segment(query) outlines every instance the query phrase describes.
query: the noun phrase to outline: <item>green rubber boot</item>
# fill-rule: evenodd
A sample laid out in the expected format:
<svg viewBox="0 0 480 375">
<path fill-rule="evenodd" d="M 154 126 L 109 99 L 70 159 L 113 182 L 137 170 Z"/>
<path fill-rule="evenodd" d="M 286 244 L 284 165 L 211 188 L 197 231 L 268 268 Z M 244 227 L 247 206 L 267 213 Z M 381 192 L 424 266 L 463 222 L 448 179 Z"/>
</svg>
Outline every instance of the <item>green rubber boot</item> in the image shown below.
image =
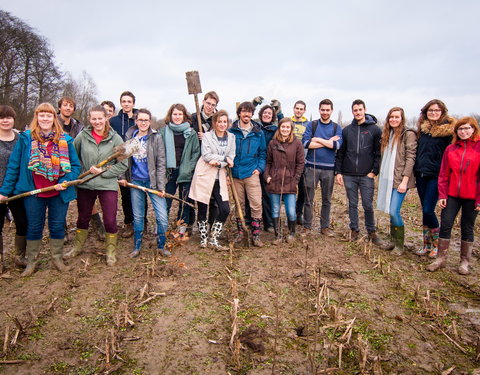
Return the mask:
<svg viewBox="0 0 480 375">
<path fill-rule="evenodd" d="M 32 275 L 35 271 L 35 270 L 37 263 L 37 259 L 41 244 L 42 240 L 27 240 L 26 243 L 26 253 L 27 263 L 26 268 L 22 274 L 21 273 L 21 277 L 27 277 Z"/>
<path fill-rule="evenodd" d="M 83 246 L 88 236 L 88 230 L 84 229 L 79 229 L 77 228 L 75 232 L 74 244 L 73 245 L 72 249 L 71 249 L 62 256 L 64 260 L 72 258 L 80 254 L 82 251 Z"/>
<path fill-rule="evenodd" d="M 56 239 L 50 238 L 50 246 L 52 262 L 53 266 L 59 271 L 61 272 L 65 272 L 69 269 L 63 262 L 63 253 L 64 239 Z"/>
<path fill-rule="evenodd" d="M 404 254 L 404 242 L 405 230 L 404 226 L 391 226 L 391 233 L 392 241 L 395 247 L 393 251 L 392 252 L 393 255 L 400 256 Z"/>
</svg>

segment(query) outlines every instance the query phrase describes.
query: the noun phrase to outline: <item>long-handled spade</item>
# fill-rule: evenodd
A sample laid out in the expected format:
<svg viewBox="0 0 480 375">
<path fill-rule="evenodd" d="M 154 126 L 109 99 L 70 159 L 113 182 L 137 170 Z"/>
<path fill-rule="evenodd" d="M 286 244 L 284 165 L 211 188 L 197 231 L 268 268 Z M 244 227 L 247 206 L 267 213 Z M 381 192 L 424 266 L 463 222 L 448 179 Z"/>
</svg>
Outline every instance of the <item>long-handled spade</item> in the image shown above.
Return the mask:
<svg viewBox="0 0 480 375">
<path fill-rule="evenodd" d="M 238 218 L 240 219 L 242 227 L 244 231 L 244 236 L 246 235 L 247 242 L 247 246 L 250 247 L 250 240 L 249 231 L 247 227 L 245 219 L 240 203 L 239 199 L 238 194 L 234 185 L 232 173 L 230 168 L 227 167 L 227 170 L 230 181 L 230 185 L 235 204 L 236 212 Z"/>
<path fill-rule="evenodd" d="M 139 150 L 140 144 L 139 140 L 137 138 L 133 138 L 116 147 L 114 153 L 104 160 L 95 165 L 96 168 L 100 168 L 112 161 L 116 159 L 121 161 L 131 156 L 131 155 Z M 79 180 L 92 173 L 88 170 L 87 170 L 79 176 Z"/>
<path fill-rule="evenodd" d="M 159 196 L 171 199 L 176 200 L 181 203 L 189 206 L 195 209 L 195 207 L 192 203 L 188 202 L 166 192 L 162 193 L 160 191 L 134 184 L 126 182 L 126 187 L 134 188 L 143 191 L 147 193 L 151 193 Z"/>
<path fill-rule="evenodd" d="M 186 73 L 186 77 L 188 89 L 188 93 L 191 95 L 192 93 L 194 96 L 198 126 L 199 132 L 203 133 L 202 123 L 201 120 L 201 116 L 197 94 L 202 92 L 200 80 L 198 71 L 191 71 Z"/>
</svg>

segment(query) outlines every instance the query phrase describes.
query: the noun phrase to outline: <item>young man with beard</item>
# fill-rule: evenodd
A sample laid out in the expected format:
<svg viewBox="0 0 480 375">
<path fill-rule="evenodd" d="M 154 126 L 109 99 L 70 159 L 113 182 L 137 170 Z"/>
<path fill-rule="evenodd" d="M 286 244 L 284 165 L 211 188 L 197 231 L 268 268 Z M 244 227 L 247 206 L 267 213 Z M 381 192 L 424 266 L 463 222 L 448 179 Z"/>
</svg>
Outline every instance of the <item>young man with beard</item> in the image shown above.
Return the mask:
<svg viewBox="0 0 480 375">
<path fill-rule="evenodd" d="M 134 108 L 135 100 L 134 94 L 129 91 L 124 91 L 120 97 L 120 104 L 122 108 L 117 115 L 110 118 L 109 122 L 111 126 L 122 138 L 125 142 L 125 134 L 130 127 L 135 125 L 135 115 L 138 110 Z M 122 199 L 122 207 L 124 215 L 124 227 L 121 235 L 124 239 L 133 236 L 133 211 L 131 201 L 130 188 L 122 186 L 120 186 L 120 190 Z"/>
<path fill-rule="evenodd" d="M 351 234 L 351 241 L 356 241 L 359 237 L 358 202 L 358 193 L 360 192 L 365 219 L 365 224 L 368 234 L 368 240 L 380 248 L 389 249 L 388 245 L 377 236 L 375 223 L 373 203 L 374 189 L 374 178 L 379 174 L 381 157 L 380 145 L 382 131 L 377 125 L 377 119 L 372 115 L 366 113 L 365 103 L 358 99 L 352 102 L 352 111 L 354 118 L 351 124 L 344 128 L 342 132 L 343 143 L 337 153 L 335 166 L 336 174 L 336 182 L 345 188 L 349 204 L 349 214 Z"/>
<path fill-rule="evenodd" d="M 203 134 L 199 130 L 197 113 L 193 113 L 191 116 L 192 126 L 194 130 L 198 133 L 199 140 L 201 141 L 204 132 L 210 131 L 212 124 L 212 115 L 216 112 L 216 108 L 219 102 L 219 97 L 215 91 L 210 91 L 205 94 L 202 104 L 201 109 L 200 115 L 202 124 L 202 128 Z"/>
<path fill-rule="evenodd" d="M 64 96 L 58 102 L 58 106 L 59 112 L 57 116 L 59 121 L 62 126 L 63 130 L 73 138 L 77 136 L 84 127 L 82 123 L 78 120 L 72 117 L 76 109 L 76 104 L 74 99 L 70 97 Z"/>
<path fill-rule="evenodd" d="M 306 105 L 304 101 L 300 100 L 295 102 L 293 110 L 294 110 L 294 114 L 291 118 L 293 122 L 294 126 L 294 133 L 297 138 L 302 142 L 303 135 L 309 122 L 304 115 L 306 109 Z M 304 175 L 302 172 L 297 188 L 297 198 L 296 205 L 297 225 L 304 225 L 304 220 L 303 215 L 305 199 L 305 192 Z"/>
<path fill-rule="evenodd" d="M 321 233 L 329 237 L 334 237 L 334 232 L 329 228 L 330 222 L 330 211 L 335 177 L 334 175 L 336 151 L 342 146 L 342 128 L 330 119 L 333 111 L 333 104 L 331 100 L 327 99 L 323 99 L 319 105 L 320 118 L 308 124 L 304 133 L 302 141 L 305 149 L 308 149 L 304 171 L 305 187 L 304 226 L 307 229 L 311 229 L 313 216 L 313 203 L 315 196 L 315 190 L 319 182 L 322 195 L 322 203 L 320 221 L 321 229 Z"/>
<path fill-rule="evenodd" d="M 229 131 L 235 135 L 236 139 L 236 153 L 232 170 L 234 188 L 236 189 L 240 202 L 241 208 L 245 213 L 245 194 L 247 195 L 251 210 L 252 221 L 251 226 L 252 239 L 253 245 L 259 247 L 263 246 L 259 236 L 260 235 L 262 216 L 262 194 L 260 180 L 260 174 L 264 172 L 266 165 L 266 147 L 265 136 L 259 125 L 251 120 L 255 108 L 251 102 L 242 102 L 237 109 L 237 115 L 239 120 L 235 121 Z M 238 236 L 235 242 L 240 242 L 244 236 L 243 228 L 240 219 L 237 217 Z"/>
</svg>

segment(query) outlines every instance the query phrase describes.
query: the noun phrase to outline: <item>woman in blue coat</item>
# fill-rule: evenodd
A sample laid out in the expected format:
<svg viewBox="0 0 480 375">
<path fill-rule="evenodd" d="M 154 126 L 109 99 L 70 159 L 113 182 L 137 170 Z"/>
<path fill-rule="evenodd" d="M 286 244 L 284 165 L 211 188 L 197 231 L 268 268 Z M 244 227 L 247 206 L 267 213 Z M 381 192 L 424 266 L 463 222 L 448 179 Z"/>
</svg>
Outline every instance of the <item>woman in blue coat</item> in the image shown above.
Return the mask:
<svg viewBox="0 0 480 375">
<path fill-rule="evenodd" d="M 80 163 L 73 145 L 73 138 L 63 132 L 61 125 L 58 121 L 54 107 L 48 103 L 42 103 L 36 108 L 33 119 L 28 130 L 21 134 L 10 157 L 4 182 L 0 189 L 0 200 L 6 199 L 11 194 L 18 194 L 42 188 L 54 186 L 54 190 L 30 196 L 24 198 L 25 209 L 28 219 L 26 252 L 27 266 L 21 277 L 29 276 L 34 273 L 41 244 L 47 209 L 49 217 L 48 221 L 50 237 L 50 246 L 53 264 L 55 268 L 62 272 L 66 270 L 62 258 L 66 219 L 69 201 L 76 198 L 75 187 L 65 188 L 61 183 L 77 179 L 80 172 Z"/>
</svg>

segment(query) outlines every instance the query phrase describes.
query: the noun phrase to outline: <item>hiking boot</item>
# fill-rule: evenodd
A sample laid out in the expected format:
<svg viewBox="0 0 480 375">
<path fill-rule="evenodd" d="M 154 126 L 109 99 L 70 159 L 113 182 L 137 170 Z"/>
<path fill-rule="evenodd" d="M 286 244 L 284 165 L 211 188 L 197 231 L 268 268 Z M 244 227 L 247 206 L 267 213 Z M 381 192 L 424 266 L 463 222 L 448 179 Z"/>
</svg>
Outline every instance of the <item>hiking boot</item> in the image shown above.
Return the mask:
<svg viewBox="0 0 480 375">
<path fill-rule="evenodd" d="M 404 248 L 404 226 L 395 226 L 391 225 L 391 232 L 392 242 L 394 243 L 395 247 L 395 248 L 392 252 L 392 254 L 396 256 L 400 256 L 404 254 L 405 249 Z"/>
<path fill-rule="evenodd" d="M 350 242 L 354 242 L 358 240 L 359 238 L 359 232 L 358 230 L 354 230 L 352 229 L 350 233 Z"/>
<path fill-rule="evenodd" d="M 61 272 L 65 272 L 69 270 L 69 269 L 63 262 L 63 253 L 64 239 L 58 239 L 50 238 L 49 244 L 50 244 L 51 255 L 52 261 L 53 266 L 59 271 Z"/>
<path fill-rule="evenodd" d="M 65 260 L 70 259 L 80 254 L 88 236 L 88 230 L 84 229 L 78 229 L 78 227 L 75 231 L 75 235 L 73 247 L 63 255 L 63 259 Z"/>
<path fill-rule="evenodd" d="M 128 223 L 130 224 L 125 224 L 122 231 L 121 236 L 123 238 L 129 238 L 133 236 L 134 232 L 133 227 L 133 223 Z M 106 236 L 107 238 L 107 235 Z"/>
<path fill-rule="evenodd" d="M 164 248 L 160 248 L 162 249 L 158 249 L 158 252 L 164 257 L 170 257 L 172 255 L 170 251 Z"/>
<path fill-rule="evenodd" d="M 221 245 L 218 241 L 223 229 L 223 223 L 218 221 L 215 221 L 212 225 L 210 236 L 209 245 L 218 251 L 224 251 L 229 249 Z"/>
<path fill-rule="evenodd" d="M 114 266 L 117 261 L 116 257 L 116 253 L 117 239 L 118 238 L 117 233 L 113 234 L 114 233 L 106 233 L 106 242 L 105 240 L 106 248 L 106 262 L 108 266 Z"/>
<path fill-rule="evenodd" d="M 205 248 L 207 247 L 208 237 L 208 223 L 205 219 L 204 221 L 198 221 L 198 226 L 200 237 L 200 246 L 201 248 Z"/>
<path fill-rule="evenodd" d="M 460 265 L 458 269 L 458 273 L 462 275 L 466 275 L 470 274 L 469 265 L 471 260 L 473 247 L 473 242 L 461 241 L 461 247 L 460 251 L 461 255 L 461 260 Z"/>
<path fill-rule="evenodd" d="M 27 240 L 26 243 L 26 253 L 27 263 L 26 268 L 22 274 L 19 276 L 23 277 L 27 277 L 32 275 L 35 271 L 35 270 L 37 263 L 37 259 L 40 249 L 41 244 L 42 240 Z"/>
<path fill-rule="evenodd" d="M 24 269 L 27 265 L 26 252 L 26 236 L 23 236 L 15 235 L 14 245 L 16 254 L 14 258 L 14 263 L 19 267 L 23 267 Z"/>
<path fill-rule="evenodd" d="M 333 230 L 328 227 L 326 227 L 321 229 L 321 234 L 328 237 L 335 237 L 335 234 Z"/>
<path fill-rule="evenodd" d="M 384 241 L 375 233 L 377 232 L 369 232 L 368 235 L 368 241 L 370 242 L 381 249 L 385 250 L 389 250 L 393 249 L 393 244 Z"/>
<path fill-rule="evenodd" d="M 426 267 L 427 270 L 431 272 L 437 271 L 437 270 L 445 267 L 446 266 L 446 262 L 449 245 L 450 240 L 448 239 L 439 238 L 438 241 L 438 252 L 437 259 L 432 263 Z"/>
</svg>

